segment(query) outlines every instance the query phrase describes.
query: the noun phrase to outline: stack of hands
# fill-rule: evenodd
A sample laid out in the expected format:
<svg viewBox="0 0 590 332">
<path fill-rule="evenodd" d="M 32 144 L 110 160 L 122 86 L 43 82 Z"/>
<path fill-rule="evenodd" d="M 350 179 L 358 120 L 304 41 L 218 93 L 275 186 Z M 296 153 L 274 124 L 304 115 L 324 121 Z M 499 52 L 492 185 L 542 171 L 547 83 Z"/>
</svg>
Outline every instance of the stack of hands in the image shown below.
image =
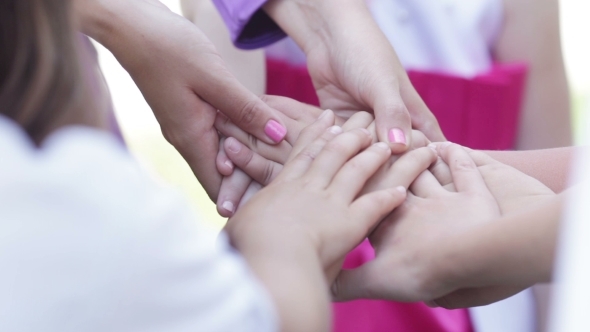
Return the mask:
<svg viewBox="0 0 590 332">
<path fill-rule="evenodd" d="M 374 22 L 360 22 L 370 16 L 361 1 L 349 0 L 350 10 L 334 21 L 326 7 L 301 6 L 301 1 L 270 1 L 264 9 L 301 45 L 308 58 L 310 71 L 323 108 L 334 111 L 325 111 L 284 98 L 254 96 L 229 73 L 212 44 L 194 25 L 153 0 L 77 0 L 81 30 L 106 46 L 132 76 L 156 115 L 165 137 L 184 157 L 212 199 L 217 201 L 220 214 L 231 217 L 225 230 L 276 299 L 286 292 L 285 285 L 299 285 L 316 277 L 336 299 L 375 298 L 402 301 L 421 301 L 450 308 L 485 304 L 505 298 L 537 282 L 547 280 L 546 267 L 535 266 L 515 279 L 508 279 L 488 264 L 492 258 L 469 256 L 477 232 L 487 232 L 486 227 L 526 206 L 540 203 L 555 193 L 538 181 L 492 159 L 487 154 L 448 143 L 430 143 L 445 141 L 439 126 L 410 83 L 394 52 Z M 376 251 L 376 259 L 354 270 L 340 270 L 345 255 L 368 236 Z M 322 10 L 326 25 L 313 24 Z M 281 283 L 276 285 L 276 273 L 284 273 Z M 319 264 L 323 275 L 313 275 Z M 354 32 L 342 25 L 360 27 Z M 368 45 L 362 50 L 352 45 Z"/>
<path fill-rule="evenodd" d="M 326 111 L 282 97 L 267 96 L 264 101 L 282 113 L 282 121 L 288 124 L 289 135 L 280 145 L 268 145 L 243 131 L 222 114 L 218 114 L 215 125 L 225 138 L 217 159 L 219 171 L 226 174 L 220 190 L 219 210 L 226 213 L 225 206 L 239 206 L 226 229 L 233 237 L 240 238 L 242 231 L 256 223 L 270 223 L 254 227 L 267 230 L 260 233 L 260 237 L 297 237 L 296 231 L 307 235 L 315 241 L 335 301 L 370 298 L 412 302 L 425 300 L 429 305 L 455 308 L 488 304 L 516 294 L 531 285 L 498 285 L 481 282 L 482 274 L 467 270 L 449 256 L 472 230 L 555 195 L 551 190 L 537 180 L 495 160 L 483 152 L 471 150 L 448 142 L 432 143 L 419 131 L 412 131 L 412 144 L 407 153 L 392 155 L 385 143 L 377 143 L 374 118 L 370 113 L 359 112 L 346 119 L 338 118 L 330 109 Z M 340 270 L 345 255 L 367 237 L 376 251 L 376 259 L 354 270 Z M 329 213 L 347 210 L 345 214 L 336 216 Z M 262 211 L 270 217 L 255 218 Z"/>
</svg>

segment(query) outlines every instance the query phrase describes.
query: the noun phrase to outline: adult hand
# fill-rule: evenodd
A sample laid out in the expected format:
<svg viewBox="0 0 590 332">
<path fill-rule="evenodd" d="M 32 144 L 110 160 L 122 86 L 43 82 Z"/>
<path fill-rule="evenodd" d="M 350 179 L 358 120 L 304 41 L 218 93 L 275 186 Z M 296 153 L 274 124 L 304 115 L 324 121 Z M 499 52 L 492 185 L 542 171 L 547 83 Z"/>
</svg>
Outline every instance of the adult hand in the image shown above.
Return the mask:
<svg viewBox="0 0 590 332">
<path fill-rule="evenodd" d="M 373 298 L 403 301 L 429 301 L 456 291 L 458 287 L 454 282 L 453 275 L 440 267 L 435 255 L 443 245 L 454 245 L 448 239 L 500 217 L 500 210 L 494 198 L 487 188 L 485 183 L 476 166 L 465 150 L 456 145 L 439 147 L 439 153 L 444 161 L 449 164 L 457 192 L 451 192 L 445 189 L 430 172 L 423 172 L 411 186 L 406 202 L 397 209 L 381 223 L 369 238 L 376 251 L 376 259 L 356 269 L 341 272 L 332 289 L 336 300 L 348 300 L 358 298 Z"/>
<path fill-rule="evenodd" d="M 488 188 L 498 203 L 503 215 L 517 211 L 531 204 L 556 195 L 553 191 L 538 180 L 496 160 L 482 151 L 474 150 L 468 148 L 464 148 L 477 166 Z M 455 191 L 455 188 L 449 166 L 443 161 L 439 159 L 436 164 L 431 167 L 431 171 L 435 176 L 439 182 L 449 190 Z M 445 143 L 436 143 L 433 145 L 437 146 Z"/>
<path fill-rule="evenodd" d="M 110 50 L 135 81 L 160 123 L 164 136 L 180 152 L 212 199 L 216 200 L 222 177 L 215 167 L 215 159 L 218 151 L 219 137 L 213 125 L 218 109 L 230 118 L 242 129 L 269 144 L 280 143 L 286 134 L 286 128 L 277 112 L 240 84 L 229 72 L 212 44 L 200 30 L 189 21 L 171 11 L 156 0 L 77 0 L 76 7 L 83 32 L 94 38 Z"/>
<path fill-rule="evenodd" d="M 392 47 L 373 19 L 363 0 L 271 0 L 264 6 L 265 10 L 285 32 L 291 36 L 307 55 L 308 68 L 318 95 L 322 108 L 331 109 L 337 112 L 363 111 L 374 112 L 376 118 L 377 134 L 380 141 L 389 143 L 394 153 L 404 152 L 411 144 L 411 133 L 412 127 L 421 131 L 432 141 L 445 141 L 444 137 L 436 119 L 426 106 L 411 84 Z"/>
<path fill-rule="evenodd" d="M 286 138 L 281 144 L 273 146 L 260 142 L 240 129 L 223 116 L 217 116 L 216 127 L 223 135 L 228 137 L 224 142 L 224 148 L 218 157 L 218 167 L 227 163 L 237 166 L 233 173 L 223 180 L 218 202 L 218 210 L 221 215 L 230 216 L 237 207 L 263 186 L 267 185 L 278 175 L 289 156 L 295 155 L 302 147 L 294 150 L 293 143 L 303 128 L 315 121 L 318 115 L 322 113 L 321 109 L 300 103 L 291 99 L 283 97 L 265 96 L 265 101 L 284 114 L 283 120 L 287 125 L 289 133 Z M 401 155 L 394 155 L 377 172 L 368 182 L 362 192 L 371 192 L 391 186 L 408 186 L 422 170 L 430 164 L 433 160 L 416 157 L 417 168 L 404 168 L 397 174 L 398 167 L 391 167 Z M 338 117 L 334 118 L 332 114 L 328 115 L 337 124 L 342 125 L 342 130 L 347 131 L 359 128 L 366 128 L 373 134 L 373 142 L 377 142 L 374 119 L 368 112 L 355 112 L 350 119 L 346 120 Z M 422 133 L 414 130 L 411 150 L 423 147 L 430 143 Z M 414 156 L 426 156 L 423 154 L 418 154 Z"/>
</svg>

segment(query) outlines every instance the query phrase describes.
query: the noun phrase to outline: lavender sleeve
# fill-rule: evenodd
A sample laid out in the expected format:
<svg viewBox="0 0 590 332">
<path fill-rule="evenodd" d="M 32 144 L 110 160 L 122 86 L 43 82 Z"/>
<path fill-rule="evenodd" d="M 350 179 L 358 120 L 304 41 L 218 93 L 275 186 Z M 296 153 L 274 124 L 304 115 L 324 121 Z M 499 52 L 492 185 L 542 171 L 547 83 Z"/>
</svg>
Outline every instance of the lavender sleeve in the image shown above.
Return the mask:
<svg viewBox="0 0 590 332">
<path fill-rule="evenodd" d="M 213 0 L 214 3 L 221 15 L 230 32 L 231 39 L 236 47 L 243 49 L 254 49 L 263 47 L 271 44 L 287 36 L 281 29 L 261 8 L 268 0 Z"/>
</svg>

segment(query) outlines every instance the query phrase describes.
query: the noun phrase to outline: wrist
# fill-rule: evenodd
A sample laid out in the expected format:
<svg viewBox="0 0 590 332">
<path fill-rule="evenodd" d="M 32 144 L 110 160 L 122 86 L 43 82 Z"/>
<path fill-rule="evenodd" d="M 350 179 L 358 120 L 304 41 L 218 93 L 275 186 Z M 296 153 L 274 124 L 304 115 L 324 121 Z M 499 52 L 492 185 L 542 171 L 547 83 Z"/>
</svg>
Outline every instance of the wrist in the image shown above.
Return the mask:
<svg viewBox="0 0 590 332">
<path fill-rule="evenodd" d="M 270 17 L 299 45 L 306 54 L 317 48 L 327 44 L 333 37 L 333 36 L 346 30 L 346 26 L 351 27 L 349 19 L 356 19 L 366 17 L 371 17 L 364 0 L 272 0 L 267 2 L 263 8 Z"/>
</svg>

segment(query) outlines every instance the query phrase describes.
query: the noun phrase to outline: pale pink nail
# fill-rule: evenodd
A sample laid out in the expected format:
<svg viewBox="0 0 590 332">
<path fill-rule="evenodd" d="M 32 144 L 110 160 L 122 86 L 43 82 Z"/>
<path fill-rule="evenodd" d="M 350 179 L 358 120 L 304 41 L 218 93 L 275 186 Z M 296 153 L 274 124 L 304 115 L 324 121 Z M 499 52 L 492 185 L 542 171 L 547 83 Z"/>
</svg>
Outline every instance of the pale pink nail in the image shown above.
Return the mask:
<svg viewBox="0 0 590 332">
<path fill-rule="evenodd" d="M 228 150 L 232 152 L 233 153 L 237 153 L 241 150 L 241 146 L 239 142 L 235 139 L 234 138 L 230 138 L 226 140 L 226 142 Z"/>
<path fill-rule="evenodd" d="M 224 163 L 225 165 L 232 169 L 233 169 L 233 164 L 230 160 L 226 160 Z"/>
<path fill-rule="evenodd" d="M 278 143 L 282 141 L 286 135 L 287 131 L 286 128 L 281 125 L 281 124 L 274 120 L 270 120 L 266 125 L 264 130 L 266 135 L 270 138 L 273 142 Z"/>
<path fill-rule="evenodd" d="M 222 208 L 223 208 L 228 211 L 232 213 L 234 213 L 234 204 L 229 201 L 225 201 L 224 203 L 223 201 Z"/>
<path fill-rule="evenodd" d="M 397 128 L 396 128 L 389 130 L 388 137 L 390 142 L 395 143 L 406 144 L 406 138 L 404 133 L 401 129 Z"/>
<path fill-rule="evenodd" d="M 396 186 L 396 190 L 397 190 L 403 194 L 405 194 L 407 190 L 406 189 L 406 188 L 402 186 L 398 186 L 397 188 Z"/>
</svg>

